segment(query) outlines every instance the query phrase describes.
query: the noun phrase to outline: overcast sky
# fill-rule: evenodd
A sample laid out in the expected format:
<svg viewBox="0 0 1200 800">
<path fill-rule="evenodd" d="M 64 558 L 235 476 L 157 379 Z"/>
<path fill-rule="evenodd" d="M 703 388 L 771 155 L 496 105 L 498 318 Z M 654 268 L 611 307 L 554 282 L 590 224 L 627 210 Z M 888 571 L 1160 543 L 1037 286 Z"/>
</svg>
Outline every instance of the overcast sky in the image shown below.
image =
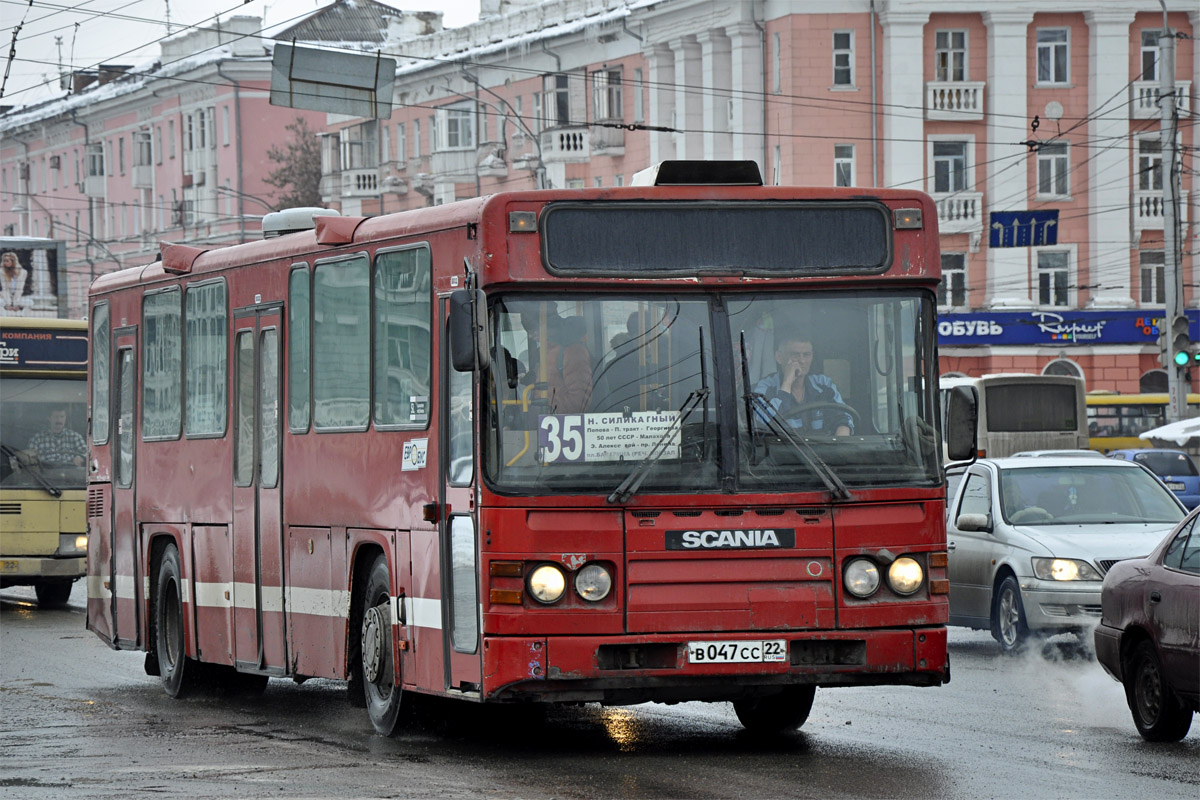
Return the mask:
<svg viewBox="0 0 1200 800">
<path fill-rule="evenodd" d="M 168 34 L 166 22 L 169 14 L 172 34 L 182 32 L 183 26 L 211 22 L 218 13 L 222 19 L 237 14 L 263 17 L 267 26 L 288 22 L 329 4 L 331 0 L 32 0 L 0 0 L 0 52 L 4 57 L 8 74 L 0 105 L 22 105 L 61 95 L 57 90 L 60 56 L 60 46 L 56 39 L 61 38 L 61 61 L 65 69 L 87 69 L 102 63 L 136 64 L 158 56 L 157 42 Z M 444 27 L 459 27 L 478 19 L 479 0 L 379 0 L 400 9 L 442 11 Z M 19 26 L 13 59 L 8 57 L 14 31 Z"/>
</svg>

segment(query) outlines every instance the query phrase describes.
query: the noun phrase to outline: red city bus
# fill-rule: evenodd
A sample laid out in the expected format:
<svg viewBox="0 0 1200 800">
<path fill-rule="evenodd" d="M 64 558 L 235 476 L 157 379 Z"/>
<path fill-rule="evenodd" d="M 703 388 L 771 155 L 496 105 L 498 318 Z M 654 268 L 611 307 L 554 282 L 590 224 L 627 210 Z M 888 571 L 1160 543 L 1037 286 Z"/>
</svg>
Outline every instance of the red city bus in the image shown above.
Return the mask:
<svg viewBox="0 0 1200 800">
<path fill-rule="evenodd" d="M 935 312 L 939 262 L 936 210 L 923 192 L 762 187 L 756 169 L 723 185 L 702 173 L 740 164 L 666 163 L 652 186 L 514 192 L 374 218 L 310 216 L 309 229 L 216 250 L 164 245 L 160 262 L 103 276 L 90 289 L 93 344 L 88 627 L 114 648 L 147 651 L 146 666 L 174 697 L 210 682 L 261 690 L 269 677 L 344 679 L 379 733 L 389 734 L 410 691 L 476 701 L 606 703 L 728 701 L 751 730 L 795 728 L 807 718 L 816 686 L 938 685 L 948 680 L 946 544 L 938 415 Z M 781 393 L 783 381 L 804 384 L 804 403 Z M 791 349 L 810 366 L 797 373 Z"/>
</svg>

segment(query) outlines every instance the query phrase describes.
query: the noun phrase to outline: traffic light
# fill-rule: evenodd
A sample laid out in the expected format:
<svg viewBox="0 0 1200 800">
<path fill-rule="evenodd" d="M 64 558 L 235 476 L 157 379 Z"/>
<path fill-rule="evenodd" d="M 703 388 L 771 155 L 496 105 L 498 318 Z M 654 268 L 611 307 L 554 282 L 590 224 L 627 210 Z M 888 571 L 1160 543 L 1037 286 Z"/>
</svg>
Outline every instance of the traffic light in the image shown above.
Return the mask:
<svg viewBox="0 0 1200 800">
<path fill-rule="evenodd" d="M 1165 317 L 1157 321 L 1157 343 L 1160 366 L 1165 369 L 1172 365 L 1169 347 L 1169 329 L 1166 323 Z"/>
<path fill-rule="evenodd" d="M 1172 319 L 1170 326 L 1170 356 L 1173 364 L 1179 368 L 1188 367 L 1193 361 L 1193 350 L 1189 332 L 1189 322 L 1186 315 L 1178 315 Z"/>
</svg>

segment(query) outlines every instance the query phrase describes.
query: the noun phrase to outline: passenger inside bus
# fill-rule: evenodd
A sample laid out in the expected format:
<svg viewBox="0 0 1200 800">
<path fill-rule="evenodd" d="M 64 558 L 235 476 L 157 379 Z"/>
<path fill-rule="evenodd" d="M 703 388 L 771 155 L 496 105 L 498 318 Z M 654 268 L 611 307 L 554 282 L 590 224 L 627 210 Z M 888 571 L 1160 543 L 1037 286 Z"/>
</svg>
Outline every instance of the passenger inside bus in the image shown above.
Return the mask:
<svg viewBox="0 0 1200 800">
<path fill-rule="evenodd" d="M 782 419 L 793 429 L 827 433 L 831 430 L 837 436 L 850 435 L 853 431 L 853 417 L 846 411 L 835 407 L 845 404 L 835 384 L 825 375 L 811 372 L 814 356 L 812 337 L 807 333 L 796 331 L 781 334 L 776 344 L 775 359 L 779 370 L 762 378 L 755 386 L 754 391 L 764 399 L 767 407 L 759 408 L 760 415 L 771 413 Z"/>
</svg>

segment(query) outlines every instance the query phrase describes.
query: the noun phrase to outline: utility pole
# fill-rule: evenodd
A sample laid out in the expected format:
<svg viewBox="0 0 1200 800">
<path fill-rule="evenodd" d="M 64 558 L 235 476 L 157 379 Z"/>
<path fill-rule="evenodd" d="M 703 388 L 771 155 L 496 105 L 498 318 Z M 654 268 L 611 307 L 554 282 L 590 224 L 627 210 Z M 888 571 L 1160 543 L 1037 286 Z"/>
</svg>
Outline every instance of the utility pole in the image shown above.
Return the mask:
<svg viewBox="0 0 1200 800">
<path fill-rule="evenodd" d="M 1168 330 L 1167 374 L 1169 399 L 1168 422 L 1174 422 L 1185 418 L 1187 388 L 1185 374 L 1191 363 L 1191 348 L 1184 302 L 1182 274 L 1177 243 L 1178 233 L 1177 216 L 1179 193 L 1177 185 L 1175 141 L 1178 114 L 1175 93 L 1175 39 L 1169 26 L 1165 1 L 1160 0 L 1163 10 L 1163 28 L 1159 40 L 1159 59 L 1162 175 L 1164 243 L 1165 323 Z"/>
</svg>

